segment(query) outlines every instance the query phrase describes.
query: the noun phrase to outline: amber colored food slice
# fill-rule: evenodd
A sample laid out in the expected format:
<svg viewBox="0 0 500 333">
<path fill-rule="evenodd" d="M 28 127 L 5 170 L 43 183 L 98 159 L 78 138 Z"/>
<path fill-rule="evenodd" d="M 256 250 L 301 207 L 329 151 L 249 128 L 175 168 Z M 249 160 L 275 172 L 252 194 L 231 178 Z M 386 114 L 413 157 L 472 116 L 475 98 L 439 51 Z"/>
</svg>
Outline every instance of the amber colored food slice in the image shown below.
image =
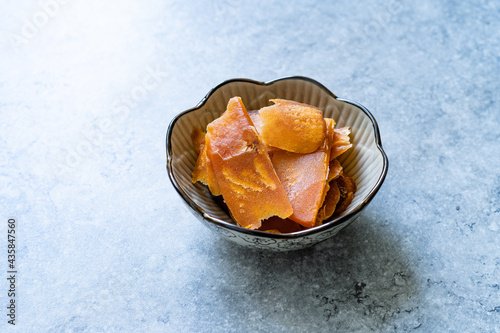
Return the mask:
<svg viewBox="0 0 500 333">
<path fill-rule="evenodd" d="M 259 114 L 262 121 L 262 138 L 265 144 L 288 151 L 298 153 L 313 153 L 323 143 L 326 133 L 326 125 L 321 110 L 311 106 L 293 101 L 278 99 L 273 99 L 274 105 L 260 109 Z"/>
<path fill-rule="evenodd" d="M 257 131 L 259 135 L 261 135 L 262 129 L 262 121 L 259 114 L 259 110 L 249 110 L 248 113 L 251 119 L 253 124 Z"/>
<path fill-rule="evenodd" d="M 357 187 L 354 181 L 351 177 L 345 173 L 336 180 L 337 182 L 340 193 L 340 198 L 334 213 L 337 216 L 346 210 L 352 201 L 355 193 L 357 189 Z"/>
<path fill-rule="evenodd" d="M 328 190 L 329 192 L 330 187 L 328 182 L 327 181 L 323 190 L 323 194 L 322 196 L 320 208 L 318 210 L 318 215 L 317 213 L 316 218 L 315 225 L 313 226 L 318 226 L 322 224 L 322 220 L 321 211 L 324 205 L 325 200 Z"/>
<path fill-rule="evenodd" d="M 205 143 L 208 147 L 207 154 L 212 165 L 220 190 L 232 216 L 237 223 L 245 228 L 256 229 L 261 226 L 261 221 L 275 215 L 285 219 L 293 213 L 292 207 L 285 191 L 274 169 L 267 153 L 240 98 L 234 97 L 229 100 L 227 109 L 222 116 L 215 120 L 207 126 L 207 135 L 210 139 Z"/>
<path fill-rule="evenodd" d="M 350 137 L 349 139 L 350 130 L 347 126 L 342 128 L 334 129 L 333 141 L 332 139 L 331 148 L 330 159 L 333 159 L 339 156 L 353 146 L 350 143 Z"/>
<path fill-rule="evenodd" d="M 328 172 L 329 156 L 329 151 L 322 147 L 313 153 L 305 154 L 299 154 L 281 150 L 274 153 L 272 159 L 276 172 L 282 183 L 293 207 L 293 213 L 289 218 L 307 228 L 314 227 L 319 209 L 322 206 L 325 195 L 325 189 Z"/>
<path fill-rule="evenodd" d="M 197 161 L 194 167 L 192 174 L 192 182 L 193 184 L 199 181 L 206 185 L 207 183 L 207 168 L 208 158 L 206 153 L 207 147 L 205 144 L 198 156 Z"/>
<path fill-rule="evenodd" d="M 262 140 L 262 121 L 259 114 L 259 110 L 250 110 L 252 111 L 248 111 L 248 113 L 256 129 L 258 134 L 260 135 Z M 268 153 L 268 154 L 273 155 L 271 154 L 279 148 L 277 148 L 268 145 L 264 142 L 263 143 L 264 145 Z"/>
<path fill-rule="evenodd" d="M 192 174 L 192 183 L 196 183 L 198 181 L 208 186 L 211 193 L 215 196 L 221 195 L 220 189 L 213 169 L 212 164 L 207 154 L 207 150 L 208 146 L 207 143 L 209 140 L 209 136 L 208 134 L 204 136 L 205 142 L 201 147 L 201 151 L 199 155 Z"/>
<path fill-rule="evenodd" d="M 336 182 L 338 181 L 334 180 L 329 183 L 329 188 L 326 194 L 323 204 L 318 213 L 317 221 L 316 225 L 321 225 L 322 221 L 332 216 L 335 210 L 340 198 L 340 191 Z"/>
<path fill-rule="evenodd" d="M 330 118 L 324 118 L 326 126 L 326 136 L 328 139 L 328 143 L 330 147 L 333 143 L 333 139 L 335 126 L 336 124 L 335 120 L 334 120 Z"/>
<path fill-rule="evenodd" d="M 191 136 L 193 144 L 197 153 L 200 154 L 205 143 L 205 133 L 198 127 L 194 127 Z"/>
<path fill-rule="evenodd" d="M 337 178 L 342 175 L 343 171 L 343 168 L 339 161 L 336 159 L 332 159 L 329 163 L 329 171 L 328 175 L 327 182 L 329 182 Z"/>
<path fill-rule="evenodd" d="M 282 219 L 276 216 L 267 219 L 262 221 L 262 225 L 258 230 L 269 232 L 278 233 L 290 233 L 295 232 L 303 230 L 302 229 L 299 224 L 289 219 Z"/>
</svg>

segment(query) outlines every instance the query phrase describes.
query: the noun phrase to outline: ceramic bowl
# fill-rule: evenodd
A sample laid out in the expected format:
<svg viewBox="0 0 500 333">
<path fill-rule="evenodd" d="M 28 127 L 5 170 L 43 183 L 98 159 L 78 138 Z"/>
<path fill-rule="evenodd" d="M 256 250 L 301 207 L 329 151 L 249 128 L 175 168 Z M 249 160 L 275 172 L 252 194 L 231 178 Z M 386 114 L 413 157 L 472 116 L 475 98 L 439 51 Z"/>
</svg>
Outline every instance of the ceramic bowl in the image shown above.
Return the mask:
<svg viewBox="0 0 500 333">
<path fill-rule="evenodd" d="M 376 121 L 370 112 L 360 104 L 337 97 L 319 82 L 305 77 L 288 77 L 266 82 L 262 82 L 246 79 L 234 79 L 223 82 L 211 90 L 195 107 L 180 113 L 172 120 L 168 128 L 166 139 L 167 168 L 169 177 L 174 187 L 192 213 L 206 226 L 220 236 L 241 245 L 261 250 L 286 251 L 305 248 L 332 237 L 355 220 L 376 194 L 385 179 L 388 167 L 388 160 L 382 146 L 379 130 Z M 328 219 L 320 226 L 289 234 L 276 234 L 246 229 L 238 226 L 217 202 L 204 185 L 191 183 L 191 176 L 197 157 L 191 138 L 192 129 L 196 126 L 204 129 L 208 123 L 221 115 L 225 111 L 229 98 L 240 95 L 248 111 L 272 104 L 268 101 L 274 98 L 289 99 L 315 106 L 323 110 L 324 116 L 335 119 L 338 127 L 349 126 L 351 130 L 351 140 L 353 147 L 341 156 L 339 160 L 348 174 L 355 179 L 358 188 L 353 200 L 347 210 L 338 217 Z"/>
</svg>

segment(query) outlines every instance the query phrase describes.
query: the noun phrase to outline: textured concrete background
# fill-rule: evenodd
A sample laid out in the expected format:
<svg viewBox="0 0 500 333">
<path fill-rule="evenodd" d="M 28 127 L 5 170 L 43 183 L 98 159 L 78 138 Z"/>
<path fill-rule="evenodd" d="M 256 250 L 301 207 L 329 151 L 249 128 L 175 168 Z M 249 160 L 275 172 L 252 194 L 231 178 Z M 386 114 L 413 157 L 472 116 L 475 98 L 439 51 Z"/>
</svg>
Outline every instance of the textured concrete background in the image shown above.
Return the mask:
<svg viewBox="0 0 500 333">
<path fill-rule="evenodd" d="M 500 312 L 500 3 L 493 1 L 458 2 L 411 1 L 367 2 L 262 1 L 242 3 L 234 0 L 184 1 L 8 1 L 0 4 L 0 244 L 0 309 L 0 331 L 39 332 L 311 332 L 344 331 L 499 332 Z M 220 240 L 191 215 L 169 183 L 165 169 L 165 131 L 171 119 L 179 112 L 193 106 L 216 84 L 233 77 L 269 80 L 288 75 L 306 75 L 323 83 L 338 96 L 360 102 L 373 112 L 380 126 L 384 145 L 390 161 L 389 173 L 381 191 L 356 222 L 333 238 L 307 250 L 283 254 L 254 252 Z M 7 325 L 7 217 L 18 219 L 17 327 Z"/>
</svg>

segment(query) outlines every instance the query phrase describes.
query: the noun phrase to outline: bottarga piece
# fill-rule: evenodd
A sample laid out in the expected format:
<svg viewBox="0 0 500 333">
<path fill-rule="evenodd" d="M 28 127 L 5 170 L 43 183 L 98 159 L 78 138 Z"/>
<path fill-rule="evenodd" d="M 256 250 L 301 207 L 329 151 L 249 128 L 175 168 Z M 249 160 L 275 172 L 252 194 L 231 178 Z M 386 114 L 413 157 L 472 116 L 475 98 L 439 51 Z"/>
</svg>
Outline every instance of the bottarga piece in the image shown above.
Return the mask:
<svg viewBox="0 0 500 333">
<path fill-rule="evenodd" d="M 243 227 L 255 230 L 261 226 L 261 220 L 266 219 L 272 216 L 277 216 L 284 219 L 293 213 L 292 206 L 282 185 L 273 167 L 272 163 L 240 97 L 234 97 L 229 100 L 227 109 L 222 115 L 207 126 L 207 155 L 211 163 L 222 195 L 234 220 Z"/>
</svg>

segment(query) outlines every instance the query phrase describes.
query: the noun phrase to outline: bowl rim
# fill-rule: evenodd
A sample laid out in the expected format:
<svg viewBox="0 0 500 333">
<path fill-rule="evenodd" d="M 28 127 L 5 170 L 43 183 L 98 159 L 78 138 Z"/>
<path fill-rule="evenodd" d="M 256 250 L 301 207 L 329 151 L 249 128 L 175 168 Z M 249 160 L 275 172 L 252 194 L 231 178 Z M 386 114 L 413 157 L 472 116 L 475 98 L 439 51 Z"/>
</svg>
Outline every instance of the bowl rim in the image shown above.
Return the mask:
<svg viewBox="0 0 500 333">
<path fill-rule="evenodd" d="M 368 205 L 379 190 L 386 177 L 388 170 L 388 158 L 383 148 L 378 125 L 374 117 L 368 109 L 359 103 L 338 97 L 322 84 L 316 80 L 303 76 L 288 76 L 264 82 L 245 78 L 235 78 L 224 81 L 217 85 L 208 92 L 195 107 L 186 110 L 176 115 L 171 121 L 168 127 L 166 135 L 166 167 L 169 178 L 173 186 L 190 210 L 196 215 L 203 218 L 206 222 L 215 224 L 219 226 L 236 232 L 254 236 L 277 239 L 296 239 L 315 234 L 320 233 L 338 226 L 345 222 L 350 220 L 358 214 Z M 172 166 L 173 159 L 172 155 L 173 151 L 171 138 L 174 126 L 178 120 L 186 114 L 197 110 L 204 106 L 208 100 L 217 90 L 226 85 L 240 82 L 249 83 L 262 86 L 269 86 L 277 82 L 286 80 L 296 80 L 309 82 L 319 87 L 336 100 L 350 104 L 360 109 L 371 120 L 374 131 L 376 145 L 383 159 L 383 164 L 382 171 L 375 185 L 370 191 L 365 198 L 356 208 L 340 218 L 328 218 L 322 225 L 308 229 L 296 232 L 284 234 L 270 233 L 263 231 L 247 229 L 214 217 L 206 213 L 203 208 L 196 204 L 183 190 L 176 181 Z"/>
</svg>

